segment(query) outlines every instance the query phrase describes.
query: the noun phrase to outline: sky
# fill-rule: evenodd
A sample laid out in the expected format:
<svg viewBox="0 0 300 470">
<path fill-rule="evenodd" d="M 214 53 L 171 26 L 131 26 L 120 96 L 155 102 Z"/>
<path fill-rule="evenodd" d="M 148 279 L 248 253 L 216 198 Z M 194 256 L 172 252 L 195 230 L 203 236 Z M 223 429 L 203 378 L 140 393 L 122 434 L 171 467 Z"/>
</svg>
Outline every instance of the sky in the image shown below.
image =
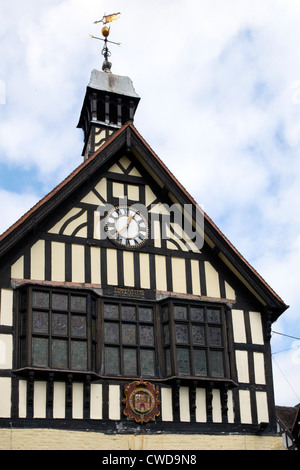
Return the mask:
<svg viewBox="0 0 300 470">
<path fill-rule="evenodd" d="M 111 44 L 112 73 L 130 77 L 141 100 L 135 116 L 135 126 L 151 147 L 232 243 L 290 307 L 273 325 L 272 348 L 275 400 L 277 405 L 294 406 L 300 402 L 300 229 L 300 2 L 296 0 L 174 0 L 125 0 L 9 0 L 0 0 L 1 21 L 0 34 L 0 234 L 4 231 L 38 201 L 58 184 L 82 162 L 83 134 L 77 127 L 86 87 L 93 69 L 101 70 L 103 58 L 101 52 L 103 43 L 88 36 L 101 36 L 101 27 L 93 23 L 105 14 L 121 12 L 120 19 L 111 24 L 110 40 L 122 43 L 121 47 Z"/>
</svg>

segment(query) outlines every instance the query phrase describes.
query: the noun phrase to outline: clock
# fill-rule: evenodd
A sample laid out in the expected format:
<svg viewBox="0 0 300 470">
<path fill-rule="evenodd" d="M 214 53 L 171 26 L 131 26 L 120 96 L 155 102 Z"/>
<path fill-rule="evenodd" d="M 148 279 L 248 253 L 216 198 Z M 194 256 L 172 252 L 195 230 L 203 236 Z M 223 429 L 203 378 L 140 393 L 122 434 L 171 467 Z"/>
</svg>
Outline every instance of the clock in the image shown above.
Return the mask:
<svg viewBox="0 0 300 470">
<path fill-rule="evenodd" d="M 111 240 L 125 247 L 138 247 L 145 243 L 148 238 L 148 223 L 146 217 L 137 209 L 132 206 L 122 205 L 124 206 L 117 206 L 109 211 L 106 217 L 106 230 L 108 235 Z"/>
</svg>

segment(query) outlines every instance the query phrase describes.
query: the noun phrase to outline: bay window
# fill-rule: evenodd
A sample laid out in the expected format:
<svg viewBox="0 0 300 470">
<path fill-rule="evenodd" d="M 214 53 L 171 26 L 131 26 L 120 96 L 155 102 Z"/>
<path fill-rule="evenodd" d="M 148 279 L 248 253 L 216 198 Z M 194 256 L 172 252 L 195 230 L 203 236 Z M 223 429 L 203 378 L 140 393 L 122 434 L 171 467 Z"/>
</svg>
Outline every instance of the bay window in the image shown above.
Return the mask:
<svg viewBox="0 0 300 470">
<path fill-rule="evenodd" d="M 153 302 L 113 299 L 107 299 L 97 296 L 92 292 L 74 289 L 53 288 L 26 286 L 17 290 L 18 314 L 18 324 L 17 365 L 18 369 L 48 370 L 92 373 L 97 377 L 167 379 L 173 377 L 200 378 L 229 378 L 225 314 L 221 305 L 170 300 L 162 302 Z"/>
<path fill-rule="evenodd" d="M 95 368 L 96 340 L 96 299 L 89 294 L 50 289 L 38 289 L 30 287 L 21 289 L 19 297 L 19 367 L 28 367 L 85 371 Z"/>
<path fill-rule="evenodd" d="M 201 305 L 189 304 L 179 304 L 170 302 L 162 306 L 162 313 L 161 317 L 163 334 L 163 342 L 166 376 L 174 375 L 179 376 L 210 377 L 221 378 L 225 377 L 227 368 L 226 355 L 226 340 L 224 332 L 224 314 L 221 308 Z"/>
<path fill-rule="evenodd" d="M 106 375 L 119 375 L 133 377 L 153 377 L 157 376 L 155 350 L 155 342 L 156 333 L 154 327 L 154 312 L 152 306 L 148 306 L 119 303 L 104 302 L 104 370 Z"/>
</svg>

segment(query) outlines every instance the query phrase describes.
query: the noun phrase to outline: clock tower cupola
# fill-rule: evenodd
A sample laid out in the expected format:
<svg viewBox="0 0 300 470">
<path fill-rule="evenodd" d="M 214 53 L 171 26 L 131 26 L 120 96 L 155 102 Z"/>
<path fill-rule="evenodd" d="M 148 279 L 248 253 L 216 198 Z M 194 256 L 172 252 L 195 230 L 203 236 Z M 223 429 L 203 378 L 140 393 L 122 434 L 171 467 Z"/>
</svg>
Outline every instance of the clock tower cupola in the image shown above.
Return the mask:
<svg viewBox="0 0 300 470">
<path fill-rule="evenodd" d="M 107 24 L 114 20 L 118 14 L 104 16 L 101 21 L 104 25 L 102 29 L 102 35 L 104 39 L 93 36 L 90 37 L 104 41 L 104 45 L 102 52 L 104 59 L 102 71 L 92 70 L 90 81 L 87 87 L 79 121 L 77 127 L 82 129 L 84 134 L 84 145 L 82 154 L 85 160 L 103 145 L 110 135 L 120 128 L 127 122 L 133 122 L 135 113 L 140 99 L 134 88 L 132 81 L 129 77 L 112 74 L 111 71 L 112 64 L 109 60 L 110 54 L 106 43 L 119 44 L 108 40 L 109 32 L 109 28 Z"/>
</svg>

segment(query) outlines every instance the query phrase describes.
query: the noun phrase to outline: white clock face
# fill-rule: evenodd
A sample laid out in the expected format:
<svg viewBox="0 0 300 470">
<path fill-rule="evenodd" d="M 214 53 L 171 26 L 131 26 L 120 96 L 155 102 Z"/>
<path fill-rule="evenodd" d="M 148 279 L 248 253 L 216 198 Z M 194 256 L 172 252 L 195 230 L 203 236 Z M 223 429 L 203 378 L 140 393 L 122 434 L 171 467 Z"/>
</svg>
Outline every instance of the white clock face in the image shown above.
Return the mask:
<svg viewBox="0 0 300 470">
<path fill-rule="evenodd" d="M 106 229 L 109 237 L 114 241 L 126 247 L 135 247 L 140 246 L 148 239 L 148 224 L 146 219 L 142 213 L 133 207 L 125 206 L 119 206 L 108 212 L 106 219 Z"/>
</svg>

